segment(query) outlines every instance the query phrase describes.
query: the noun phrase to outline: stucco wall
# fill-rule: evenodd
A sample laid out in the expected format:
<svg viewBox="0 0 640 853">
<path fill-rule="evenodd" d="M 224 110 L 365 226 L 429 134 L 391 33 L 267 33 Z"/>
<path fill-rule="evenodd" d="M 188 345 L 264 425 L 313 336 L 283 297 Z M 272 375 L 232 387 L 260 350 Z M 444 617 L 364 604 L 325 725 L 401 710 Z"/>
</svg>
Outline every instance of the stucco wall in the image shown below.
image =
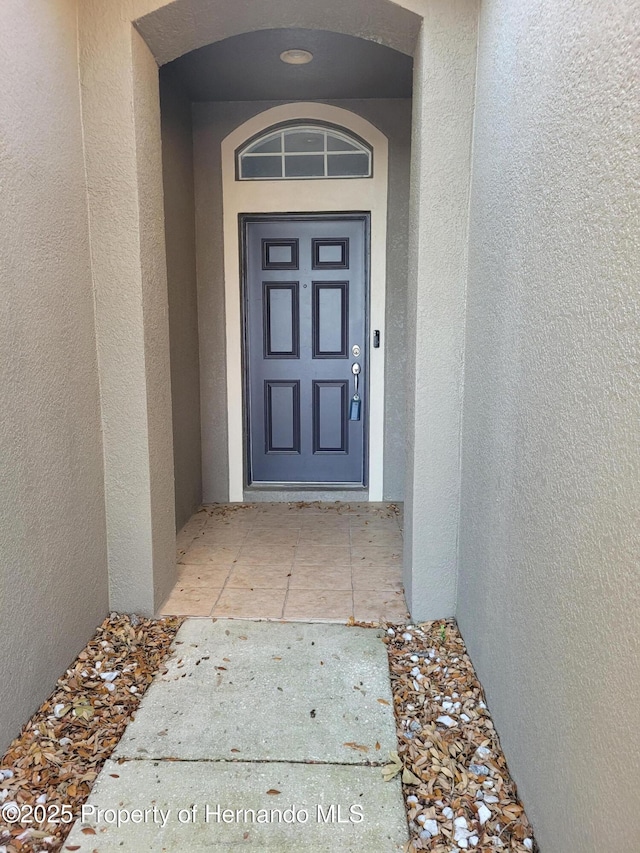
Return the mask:
<svg viewBox="0 0 640 853">
<path fill-rule="evenodd" d="M 2 298 L 0 305 L 0 464 L 2 480 L 0 491 L 0 688 L 0 752 L 49 692 L 107 612 L 107 570 L 103 470 L 92 282 L 79 98 L 75 0 L 4 0 L 0 6 L 0 76 L 4 87 L 0 103 L 0 271 Z"/>
<path fill-rule="evenodd" d="M 228 500 L 224 294 L 223 283 L 222 194 L 220 151 L 221 140 L 236 127 L 255 115 L 282 102 L 197 103 L 193 105 L 195 164 L 197 241 L 202 389 L 202 420 L 204 501 Z M 411 102 L 403 99 L 384 100 L 339 100 L 326 102 L 351 111 L 369 120 L 389 138 L 389 177 L 385 372 L 386 380 L 384 498 L 388 500 L 402 500 L 404 488 L 405 402 L 406 353 L 405 326 L 407 282 L 407 251 Z"/>
<path fill-rule="evenodd" d="M 546 0 L 532 4 L 485 0 L 481 15 L 471 217 L 463 447 L 463 475 L 458 620 L 483 684 L 512 771 L 534 826 L 542 853 L 595 852 L 638 849 L 640 760 L 639 651 L 640 600 L 639 485 L 640 367 L 638 361 L 640 231 L 639 82 L 638 0 L 562 3 Z"/>
<path fill-rule="evenodd" d="M 161 70 L 160 82 L 164 200 L 172 398 L 174 470 L 175 482 L 176 526 L 179 530 L 202 501 L 202 484 L 200 418 L 200 391 L 195 229 L 195 215 L 191 105 L 187 95 L 170 67 Z"/>
<path fill-rule="evenodd" d="M 414 62 L 414 88 L 407 333 L 407 414 L 404 581 L 407 600 L 413 619 L 424 620 L 451 616 L 455 613 L 460 481 L 460 443 L 464 350 L 464 328 L 467 268 L 468 212 L 475 77 L 478 3 L 474 0 L 430 0 L 425 5 L 424 24 Z"/>
</svg>

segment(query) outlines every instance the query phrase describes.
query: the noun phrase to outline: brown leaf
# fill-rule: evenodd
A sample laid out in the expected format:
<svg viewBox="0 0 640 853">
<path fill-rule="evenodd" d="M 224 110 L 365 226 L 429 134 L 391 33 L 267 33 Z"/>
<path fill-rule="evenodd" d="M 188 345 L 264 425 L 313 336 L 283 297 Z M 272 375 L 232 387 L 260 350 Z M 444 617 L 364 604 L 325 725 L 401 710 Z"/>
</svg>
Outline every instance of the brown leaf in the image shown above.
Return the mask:
<svg viewBox="0 0 640 853">
<path fill-rule="evenodd" d="M 383 705 L 389 706 L 391 704 L 386 700 L 378 697 L 377 702 Z"/>
<path fill-rule="evenodd" d="M 269 795 L 278 795 L 282 792 L 276 789 L 269 789 L 266 793 Z"/>
<path fill-rule="evenodd" d="M 368 747 L 364 745 L 358 744 L 354 742 L 347 742 L 343 744 L 343 745 L 354 750 L 360 751 L 365 753 L 369 751 Z"/>
</svg>

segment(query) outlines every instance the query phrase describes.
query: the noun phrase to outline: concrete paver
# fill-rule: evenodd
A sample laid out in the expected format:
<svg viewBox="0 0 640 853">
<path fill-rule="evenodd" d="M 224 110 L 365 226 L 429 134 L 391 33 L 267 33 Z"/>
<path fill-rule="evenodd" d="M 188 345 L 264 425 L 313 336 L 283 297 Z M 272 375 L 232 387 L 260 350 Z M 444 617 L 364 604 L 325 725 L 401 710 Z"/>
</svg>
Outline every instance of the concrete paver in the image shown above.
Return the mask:
<svg viewBox="0 0 640 853">
<path fill-rule="evenodd" d="M 83 853 L 133 851 L 236 851 L 244 848 L 271 853 L 288 853 L 307 846 L 320 853 L 396 853 L 407 840 L 407 823 L 399 779 L 383 782 L 380 766 L 397 747 L 386 652 L 379 631 L 338 625 L 190 619 L 181 628 L 164 672 L 157 675 L 113 757 L 100 773 L 82 816 L 64 845 Z"/>
<path fill-rule="evenodd" d="M 364 755 L 376 761 L 376 753 L 386 758 L 390 749 L 396 749 L 395 723 L 390 709 L 392 702 L 386 650 L 376 630 L 327 624 L 257 622 L 234 620 L 187 620 L 177 638 L 182 644 L 167 665 L 167 674 L 158 676 L 146 694 L 135 721 L 127 729 L 117 749 L 115 756 L 193 759 L 224 759 L 306 761 L 361 763 Z M 368 754 L 343 744 L 354 743 L 367 747 Z"/>
</svg>

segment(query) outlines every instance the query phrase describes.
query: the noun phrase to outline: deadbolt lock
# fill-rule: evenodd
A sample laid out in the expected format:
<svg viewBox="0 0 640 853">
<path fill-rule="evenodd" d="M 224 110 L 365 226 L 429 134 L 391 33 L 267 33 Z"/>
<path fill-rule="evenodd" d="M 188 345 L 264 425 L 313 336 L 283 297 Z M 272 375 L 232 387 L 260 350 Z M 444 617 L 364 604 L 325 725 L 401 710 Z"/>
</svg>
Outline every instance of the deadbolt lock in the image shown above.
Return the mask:
<svg viewBox="0 0 640 853">
<path fill-rule="evenodd" d="M 360 346 L 356 345 L 355 344 L 352 348 L 352 355 L 357 358 L 360 354 L 361 350 Z"/>
</svg>

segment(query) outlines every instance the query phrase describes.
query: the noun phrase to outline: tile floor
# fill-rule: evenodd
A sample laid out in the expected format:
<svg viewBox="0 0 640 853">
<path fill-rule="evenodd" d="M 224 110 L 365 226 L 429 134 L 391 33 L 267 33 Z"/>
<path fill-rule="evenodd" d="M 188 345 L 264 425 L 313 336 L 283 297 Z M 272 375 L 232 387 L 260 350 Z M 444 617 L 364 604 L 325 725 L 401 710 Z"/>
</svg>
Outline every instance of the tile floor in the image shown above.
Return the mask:
<svg viewBox="0 0 640 853">
<path fill-rule="evenodd" d="M 161 614 L 301 621 L 347 622 L 352 616 L 356 621 L 372 622 L 402 620 L 407 618 L 402 581 L 402 506 L 389 504 L 300 502 L 296 503 L 221 504 L 202 507 L 190 520 L 177 536 L 178 580 L 171 594 L 160 610 Z"/>
</svg>

